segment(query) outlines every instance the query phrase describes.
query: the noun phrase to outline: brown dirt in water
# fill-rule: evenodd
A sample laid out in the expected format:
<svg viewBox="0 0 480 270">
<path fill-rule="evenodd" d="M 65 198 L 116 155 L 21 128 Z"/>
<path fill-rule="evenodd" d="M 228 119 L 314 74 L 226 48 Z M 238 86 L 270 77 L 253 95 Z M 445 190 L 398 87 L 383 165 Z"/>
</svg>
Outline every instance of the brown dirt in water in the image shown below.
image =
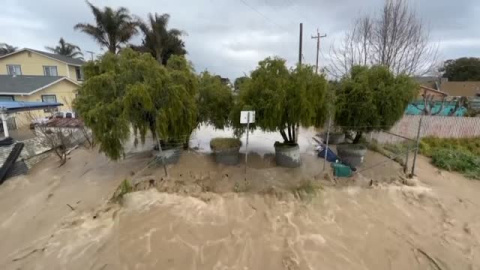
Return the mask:
<svg viewBox="0 0 480 270">
<path fill-rule="evenodd" d="M 169 167 L 170 177 L 162 177 L 162 168 L 147 169 L 135 178 L 136 189 L 142 190 L 125 195 L 122 205 L 107 203 L 113 192 L 123 179 L 131 177 L 131 172 L 140 170 L 148 159 L 147 155 L 138 154 L 118 163 L 109 162 L 103 155 L 82 149 L 72 152 L 71 160 L 59 169 L 54 159 L 48 159 L 38 165 L 30 175 L 9 180 L 0 189 L 0 269 L 300 269 L 480 269 L 480 217 L 478 213 L 480 182 L 468 180 L 457 174 L 437 171 L 424 157 L 418 163 L 418 183 L 414 186 L 405 186 L 391 181 L 399 175 L 400 167 L 391 162 L 336 186 L 324 180 L 323 163 L 313 156 L 304 156 L 304 166 L 294 170 L 275 167 L 271 158 L 249 157 L 248 185 L 242 187 L 239 183 L 245 183 L 242 165 L 231 167 L 216 165 L 210 157 L 186 152 L 178 165 Z M 306 182 L 313 183 L 314 193 L 305 188 L 302 192 L 310 194 L 307 200 L 292 195 Z M 361 187 L 373 179 L 377 183 L 371 188 Z M 369 153 L 369 163 L 381 157 Z"/>
</svg>

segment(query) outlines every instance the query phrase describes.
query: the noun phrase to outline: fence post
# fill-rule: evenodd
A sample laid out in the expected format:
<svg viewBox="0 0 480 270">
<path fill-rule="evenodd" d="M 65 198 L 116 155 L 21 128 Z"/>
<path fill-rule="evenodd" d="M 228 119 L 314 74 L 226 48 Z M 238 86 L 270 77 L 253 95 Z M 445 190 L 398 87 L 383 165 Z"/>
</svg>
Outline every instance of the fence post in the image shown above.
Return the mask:
<svg viewBox="0 0 480 270">
<path fill-rule="evenodd" d="M 412 178 L 414 176 L 416 161 L 419 149 L 420 140 L 422 124 L 423 119 L 424 115 L 422 114 L 419 121 L 418 129 L 417 133 L 416 146 L 413 161 L 411 173 Z"/>
<path fill-rule="evenodd" d="M 329 144 L 329 140 L 331 124 L 332 120 L 331 115 L 329 118 L 327 130 L 326 145 L 324 159 L 323 170 L 325 171 L 326 168 L 327 156 Z"/>
<path fill-rule="evenodd" d="M 158 137 L 158 133 L 156 136 L 156 138 L 158 145 L 159 149 L 159 153 L 161 156 L 162 161 L 164 169 L 165 175 L 167 177 L 168 177 L 168 173 L 166 164 L 165 159 L 165 155 L 164 157 L 163 151 L 161 146 L 160 141 Z"/>
<path fill-rule="evenodd" d="M 407 143 L 407 148 L 405 160 L 404 169 L 404 173 L 407 174 L 408 169 L 409 155 L 410 147 Z"/>
</svg>

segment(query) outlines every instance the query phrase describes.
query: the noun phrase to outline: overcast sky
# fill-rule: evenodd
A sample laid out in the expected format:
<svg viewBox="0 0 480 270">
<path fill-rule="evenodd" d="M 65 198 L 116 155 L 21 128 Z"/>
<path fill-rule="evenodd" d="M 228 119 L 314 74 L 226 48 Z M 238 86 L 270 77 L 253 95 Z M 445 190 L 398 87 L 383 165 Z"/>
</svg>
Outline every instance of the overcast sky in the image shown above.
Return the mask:
<svg viewBox="0 0 480 270">
<path fill-rule="evenodd" d="M 310 38 L 318 29 L 329 37 L 322 39 L 322 49 L 321 65 L 327 63 L 330 48 L 335 42 L 339 42 L 342 36 L 351 26 L 353 20 L 363 13 L 374 13 L 382 4 L 384 0 L 143 0 L 91 0 L 93 4 L 99 6 L 126 7 L 134 14 L 144 18 L 150 13 L 169 13 L 171 17 L 170 26 L 181 29 L 188 33 L 185 39 L 189 59 L 198 71 L 206 70 L 233 79 L 252 70 L 262 58 L 275 55 L 287 59 L 290 66 L 298 60 L 298 41 L 299 23 L 304 22 L 304 61 L 313 64 L 315 60 L 316 42 Z M 0 0 L 2 11 L 0 17 L 0 43 L 5 42 L 21 48 L 25 47 L 43 50 L 46 45 L 54 46 L 61 36 L 69 42 L 79 45 L 83 51 L 101 52 L 100 47 L 87 35 L 73 30 L 73 26 L 79 22 L 93 23 L 93 16 L 84 0 Z M 480 0 L 411 0 L 412 5 L 431 30 L 432 41 L 439 42 L 442 60 L 466 56 L 480 57 Z M 140 43 L 140 36 L 137 36 L 131 43 Z"/>
</svg>

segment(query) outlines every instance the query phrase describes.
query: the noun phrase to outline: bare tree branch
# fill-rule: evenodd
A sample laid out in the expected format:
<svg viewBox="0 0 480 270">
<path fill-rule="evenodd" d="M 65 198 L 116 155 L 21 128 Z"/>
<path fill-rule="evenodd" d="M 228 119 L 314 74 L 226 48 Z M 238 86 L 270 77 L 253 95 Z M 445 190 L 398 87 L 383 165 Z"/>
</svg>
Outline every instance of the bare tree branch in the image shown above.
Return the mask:
<svg viewBox="0 0 480 270">
<path fill-rule="evenodd" d="M 336 77 L 342 76 L 348 73 L 353 65 L 386 65 L 394 74 L 424 75 L 433 71 L 437 58 L 438 50 L 438 46 L 430 42 L 429 31 L 424 27 L 423 23 L 412 9 L 408 5 L 407 0 L 386 0 L 384 6 L 380 15 L 374 17 L 369 15 L 358 18 L 354 23 L 351 31 L 347 33 L 341 43 L 337 46 L 333 45 L 330 52 L 331 56 L 331 62 L 328 69 L 331 74 Z"/>
</svg>

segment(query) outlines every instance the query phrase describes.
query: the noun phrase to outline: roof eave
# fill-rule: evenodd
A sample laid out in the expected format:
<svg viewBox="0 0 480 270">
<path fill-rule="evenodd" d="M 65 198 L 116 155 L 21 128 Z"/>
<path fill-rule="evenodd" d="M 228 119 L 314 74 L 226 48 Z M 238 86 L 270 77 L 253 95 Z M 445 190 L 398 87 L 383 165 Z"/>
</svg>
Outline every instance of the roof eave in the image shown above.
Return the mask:
<svg viewBox="0 0 480 270">
<path fill-rule="evenodd" d="M 26 48 L 24 48 L 19 50 L 18 50 L 14 52 L 1 56 L 0 55 L 0 59 L 6 58 L 10 56 L 21 52 L 28 51 L 35 54 L 40 55 L 49 59 L 53 60 L 69 65 L 81 67 L 83 65 L 77 64 L 75 64 L 67 62 L 51 57 L 48 56 L 37 52 L 34 50 Z"/>
</svg>

